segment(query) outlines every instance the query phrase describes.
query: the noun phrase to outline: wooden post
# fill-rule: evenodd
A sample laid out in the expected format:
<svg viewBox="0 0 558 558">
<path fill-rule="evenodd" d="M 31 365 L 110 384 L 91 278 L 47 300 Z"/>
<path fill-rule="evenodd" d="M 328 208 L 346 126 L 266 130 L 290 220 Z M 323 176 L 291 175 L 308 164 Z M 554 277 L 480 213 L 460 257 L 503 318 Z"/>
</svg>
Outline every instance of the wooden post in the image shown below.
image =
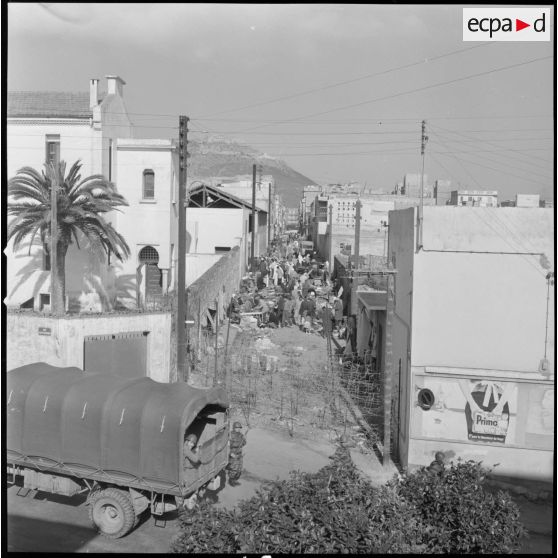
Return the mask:
<svg viewBox="0 0 558 558">
<path fill-rule="evenodd" d="M 176 335 L 177 343 L 177 369 L 178 375 L 184 382 L 188 382 L 188 364 L 186 356 L 187 344 L 187 330 L 185 322 L 186 314 L 186 286 L 185 282 L 186 276 L 186 208 L 187 160 L 187 130 L 188 116 L 179 116 L 179 181 L 178 188 L 179 192 L 178 199 L 178 240 L 177 291 Z"/>
</svg>

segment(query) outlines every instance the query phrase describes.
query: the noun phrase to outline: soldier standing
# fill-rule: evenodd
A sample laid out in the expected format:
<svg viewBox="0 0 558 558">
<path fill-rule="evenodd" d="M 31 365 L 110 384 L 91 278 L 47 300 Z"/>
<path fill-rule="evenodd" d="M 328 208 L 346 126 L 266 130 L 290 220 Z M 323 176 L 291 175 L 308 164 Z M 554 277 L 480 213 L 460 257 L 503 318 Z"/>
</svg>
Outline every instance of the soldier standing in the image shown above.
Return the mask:
<svg viewBox="0 0 558 558">
<path fill-rule="evenodd" d="M 241 474 L 243 466 L 243 454 L 242 449 L 246 442 L 245 436 L 239 431 L 243 428 L 240 422 L 234 422 L 230 440 L 230 448 L 228 470 L 229 483 L 232 487 L 238 484 L 238 480 Z"/>
</svg>

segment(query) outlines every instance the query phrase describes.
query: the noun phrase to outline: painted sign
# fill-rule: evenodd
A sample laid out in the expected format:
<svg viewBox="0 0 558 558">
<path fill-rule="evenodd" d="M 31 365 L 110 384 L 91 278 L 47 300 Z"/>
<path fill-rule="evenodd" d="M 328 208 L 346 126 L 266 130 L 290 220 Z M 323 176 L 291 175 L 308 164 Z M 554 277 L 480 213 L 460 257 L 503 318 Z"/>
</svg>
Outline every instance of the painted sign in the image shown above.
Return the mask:
<svg viewBox="0 0 558 558">
<path fill-rule="evenodd" d="M 554 386 L 549 383 L 534 383 L 495 380 L 427 376 L 417 377 L 411 423 L 412 435 L 438 440 L 459 441 L 483 445 L 512 446 L 545 450 L 552 450 L 554 446 Z M 420 408 L 418 395 L 422 389 L 428 389 L 433 393 L 434 402 L 428 409 Z"/>
<path fill-rule="evenodd" d="M 465 406 L 465 417 L 467 424 L 468 436 L 469 440 L 505 443 L 509 425 L 510 412 L 508 402 L 511 392 L 515 386 L 510 383 L 505 384 L 489 381 L 477 381 L 460 380 L 459 384 L 467 402 Z"/>
<path fill-rule="evenodd" d="M 51 328 L 47 327 L 39 327 L 38 330 L 38 334 L 41 335 L 50 336 L 51 334 Z"/>
</svg>

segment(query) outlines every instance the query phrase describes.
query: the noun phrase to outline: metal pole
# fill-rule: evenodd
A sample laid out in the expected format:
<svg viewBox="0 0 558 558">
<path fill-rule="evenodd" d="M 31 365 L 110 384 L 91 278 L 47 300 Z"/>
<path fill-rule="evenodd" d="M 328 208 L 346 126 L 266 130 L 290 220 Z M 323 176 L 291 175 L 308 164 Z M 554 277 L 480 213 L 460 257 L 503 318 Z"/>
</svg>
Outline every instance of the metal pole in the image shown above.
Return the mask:
<svg viewBox="0 0 558 558">
<path fill-rule="evenodd" d="M 230 329 L 232 309 L 232 302 L 233 300 L 231 296 L 231 301 L 230 306 L 231 310 L 229 313 L 225 346 L 224 364 L 225 370 L 225 385 L 226 391 L 229 396 L 231 395 L 232 385 L 232 372 L 229 365 L 228 360 L 228 348 Z"/>
<path fill-rule="evenodd" d="M 417 250 L 421 248 L 423 244 L 423 208 L 424 186 L 424 166 L 425 156 L 424 158 L 426 142 L 428 138 L 425 133 L 426 131 L 426 123 L 423 119 L 422 123 L 421 142 L 422 170 L 421 170 L 420 193 L 419 218 L 419 223 L 417 243 Z"/>
<path fill-rule="evenodd" d="M 185 322 L 186 312 L 186 286 L 185 282 L 186 276 L 186 195 L 187 173 L 187 126 L 189 118 L 185 116 L 179 116 L 179 153 L 178 216 L 178 240 L 177 291 L 176 335 L 177 343 L 177 367 L 178 377 L 182 378 L 184 382 L 188 382 L 188 365 L 186 357 L 187 341 L 187 331 Z"/>
<path fill-rule="evenodd" d="M 357 314 L 358 310 L 357 290 L 358 288 L 358 272 L 360 262 L 360 228 L 361 212 L 360 214 L 361 204 L 360 199 L 357 199 L 356 203 L 355 226 L 355 246 L 354 255 L 355 265 L 354 269 L 358 271 L 354 275 L 351 291 L 351 314 Z"/>
<path fill-rule="evenodd" d="M 57 253 L 58 233 L 57 210 L 57 197 L 59 173 L 59 166 L 53 163 L 50 163 L 53 173 L 53 179 L 51 185 L 51 239 L 50 256 L 51 278 L 51 296 L 50 305 L 51 314 L 57 314 L 59 310 L 58 289 L 58 278 L 57 274 L 58 262 Z"/>
<path fill-rule="evenodd" d="M 251 255 L 250 270 L 253 270 L 255 253 L 255 233 L 257 224 L 256 223 L 256 164 L 253 164 L 252 194 L 252 223 L 251 246 Z"/>
</svg>

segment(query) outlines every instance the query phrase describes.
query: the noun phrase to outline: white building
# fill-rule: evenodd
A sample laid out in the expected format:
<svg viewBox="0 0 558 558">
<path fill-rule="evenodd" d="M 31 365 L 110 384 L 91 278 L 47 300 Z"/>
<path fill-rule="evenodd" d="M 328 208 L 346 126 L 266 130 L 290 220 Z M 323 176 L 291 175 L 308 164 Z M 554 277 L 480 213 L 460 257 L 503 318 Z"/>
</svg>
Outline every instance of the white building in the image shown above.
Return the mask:
<svg viewBox="0 0 558 558">
<path fill-rule="evenodd" d="M 446 207 L 424 207 L 422 246 L 417 252 L 417 208 L 389 212 L 389 258 L 395 271 L 394 308 L 391 336 L 391 348 L 395 403 L 392 426 L 394 450 L 404 468 L 430 464 L 436 451 L 443 451 L 448 458 L 474 459 L 489 467 L 497 466 L 494 475 L 537 482 L 552 482 L 554 467 L 554 403 L 555 377 L 554 226 L 552 210 L 524 208 L 462 208 Z"/>
<path fill-rule="evenodd" d="M 82 161 L 82 177 L 94 174 L 102 174 L 113 181 L 113 174 L 116 138 L 127 138 L 132 136 L 132 124 L 127 114 L 123 99 L 123 87 L 125 83 L 119 76 L 107 76 L 107 93 L 99 95 L 97 79 L 91 79 L 88 93 L 14 91 L 8 93 L 7 120 L 7 177 L 13 177 L 21 167 L 30 166 L 41 172 L 46 162 L 67 161 L 68 168 L 78 159 Z M 29 307 L 39 310 L 48 308 L 50 304 L 50 274 L 44 248 L 37 240 L 31 248 L 25 247 L 14 253 L 12 242 L 8 244 L 5 252 L 8 258 L 7 273 L 7 292 L 6 305 L 14 307 Z M 66 280 L 67 306 L 72 297 L 77 298 L 83 293 L 95 291 L 100 299 L 108 302 L 110 295 L 104 286 L 110 271 L 104 258 L 98 259 L 88 248 L 87 241 L 82 241 L 82 251 L 71 245 L 66 258 Z"/>
<path fill-rule="evenodd" d="M 450 200 L 448 205 L 461 206 L 488 207 L 498 207 L 498 191 L 474 190 L 455 190 L 451 192 Z"/>
</svg>

